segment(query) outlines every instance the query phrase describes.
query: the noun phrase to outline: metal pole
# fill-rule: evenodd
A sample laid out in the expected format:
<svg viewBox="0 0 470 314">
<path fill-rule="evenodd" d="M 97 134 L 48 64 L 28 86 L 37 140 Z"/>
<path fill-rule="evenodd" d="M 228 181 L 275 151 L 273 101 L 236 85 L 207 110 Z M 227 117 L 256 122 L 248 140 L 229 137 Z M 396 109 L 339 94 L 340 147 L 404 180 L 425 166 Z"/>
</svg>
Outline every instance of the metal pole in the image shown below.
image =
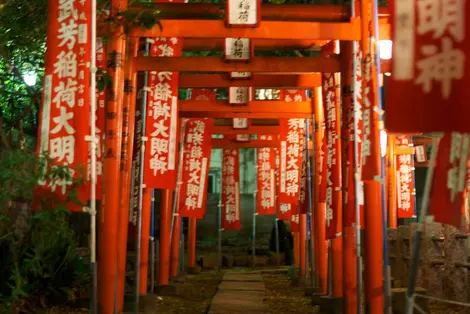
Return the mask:
<svg viewBox="0 0 470 314">
<path fill-rule="evenodd" d="M 221 149 L 220 155 L 221 159 L 220 176 L 220 190 L 219 194 L 218 213 L 218 262 L 219 270 L 223 269 L 222 268 L 222 234 L 223 230 L 222 221 L 222 210 L 223 206 L 222 202 L 223 186 L 223 149 Z"/>
<path fill-rule="evenodd" d="M 316 163 L 312 162 L 315 158 L 315 149 L 312 149 L 312 158 L 309 157 L 308 150 L 308 145 L 309 137 L 308 126 L 309 122 L 307 118 L 306 122 L 307 126 L 306 140 L 307 142 L 307 156 L 308 160 L 307 167 L 307 185 L 308 189 L 307 193 L 308 197 L 308 213 L 310 224 L 310 235 L 309 239 L 310 243 L 309 248 L 309 256 L 311 272 L 310 278 L 311 282 L 312 288 L 316 288 L 315 279 L 315 256 L 314 249 L 315 247 L 314 240 L 313 224 L 314 226 L 313 204 L 312 181 L 312 175 L 316 169 L 312 169 Z M 314 131 L 314 123 L 312 123 L 312 135 Z M 312 117 L 312 121 L 315 121 L 314 117 Z"/>
<path fill-rule="evenodd" d="M 180 266 L 180 275 L 184 275 L 186 273 L 185 268 L 185 249 L 184 251 L 185 246 L 184 227 L 183 218 L 181 221 L 181 235 L 180 240 L 181 238 L 180 253 L 180 261 L 181 259 Z"/>
<path fill-rule="evenodd" d="M 177 167 L 178 171 L 177 178 L 177 186 L 173 194 L 173 201 L 171 221 L 170 234 L 170 244 L 172 240 L 173 242 L 173 235 L 175 219 L 175 216 L 179 215 L 177 212 L 177 207 L 179 202 L 180 190 L 182 184 L 181 179 L 182 181 L 182 161 L 184 153 L 184 136 L 186 125 L 186 119 L 185 119 L 182 126 L 182 129 L 180 137 L 179 150 L 179 154 Z"/>
<path fill-rule="evenodd" d="M 255 180 L 255 190 L 253 193 L 253 208 L 252 229 L 252 268 L 255 268 L 256 250 L 256 228 L 257 208 L 257 180 Z M 255 147 L 254 157 L 255 168 L 256 170 L 258 176 L 259 174 L 259 170 L 257 164 L 257 149 Z"/>
<path fill-rule="evenodd" d="M 416 278 L 418 268 L 421 243 L 421 239 L 424 229 L 424 225 L 428 210 L 430 195 L 434 173 L 435 164 L 439 147 L 439 138 L 433 138 L 431 156 L 427 174 L 425 184 L 421 206 L 415 234 L 412 252 L 410 269 L 408 281 L 408 286 L 406 298 L 405 314 L 413 314 L 415 292 Z"/>
<path fill-rule="evenodd" d="M 91 63 L 90 68 L 91 72 L 90 85 L 90 104 L 91 118 L 90 122 L 91 144 L 91 171 L 90 194 L 90 266 L 92 282 L 91 305 L 91 313 L 96 314 L 98 313 L 97 306 L 97 274 L 96 251 L 96 162 L 96 148 L 97 144 L 96 133 L 96 126 L 94 117 L 96 110 L 96 42 L 97 38 L 96 29 L 96 0 L 91 0 Z"/>
<path fill-rule="evenodd" d="M 333 294 L 333 267 L 332 248 L 332 240 L 328 240 L 328 279 L 327 283 L 328 282 L 327 286 L 328 286 L 327 292 L 327 296 L 331 297 Z"/>
<path fill-rule="evenodd" d="M 140 270 L 141 256 L 140 252 L 141 248 L 142 226 L 142 200 L 144 184 L 143 183 L 145 147 L 146 137 L 142 135 L 141 143 L 141 147 L 139 177 L 139 184 L 138 206 L 137 219 L 136 260 L 135 283 L 135 300 L 134 313 L 137 314 L 139 313 L 139 301 Z M 148 87 L 148 72 L 144 72 L 144 86 L 142 98 L 141 111 L 141 122 L 142 130 L 145 130 L 146 126 L 146 114 Z M 150 48 L 150 44 L 147 40 L 145 48 L 145 56 L 149 55 Z"/>
<path fill-rule="evenodd" d="M 151 213 L 151 226 L 149 243 L 151 251 L 150 253 L 151 257 L 150 256 L 151 263 L 150 267 L 151 277 L 151 281 L 150 290 L 152 294 L 154 292 L 155 280 L 155 226 L 154 222 L 155 218 L 155 190 L 152 190 L 152 194 Z"/>
<path fill-rule="evenodd" d="M 278 208 L 278 204 L 277 200 L 278 196 L 276 194 L 275 199 L 276 197 L 276 216 L 274 220 L 275 230 L 275 243 L 277 258 L 277 266 L 280 266 L 280 243 L 279 234 L 278 221 L 277 214 Z"/>
<path fill-rule="evenodd" d="M 223 230 L 222 225 L 222 201 L 220 197 L 218 205 L 218 266 L 220 270 L 222 267 L 222 234 Z"/>
</svg>

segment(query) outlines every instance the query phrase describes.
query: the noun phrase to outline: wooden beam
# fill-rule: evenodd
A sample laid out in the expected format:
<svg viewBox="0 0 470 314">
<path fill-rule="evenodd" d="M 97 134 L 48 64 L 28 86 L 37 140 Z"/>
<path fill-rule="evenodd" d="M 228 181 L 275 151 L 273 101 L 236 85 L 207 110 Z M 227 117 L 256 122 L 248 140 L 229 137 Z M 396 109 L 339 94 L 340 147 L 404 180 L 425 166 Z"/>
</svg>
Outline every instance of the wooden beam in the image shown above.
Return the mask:
<svg viewBox="0 0 470 314">
<path fill-rule="evenodd" d="M 350 16 L 350 5 L 326 5 L 284 4 L 280 5 L 276 4 L 263 3 L 261 6 L 261 16 L 262 20 L 305 20 L 309 21 L 314 20 L 341 21 L 347 20 Z M 135 4 L 130 7 L 131 10 L 147 10 L 153 12 L 158 9 L 161 12 L 159 17 L 164 18 L 187 18 L 194 19 L 198 18 L 213 19 L 217 19 L 225 14 L 225 5 L 221 4 L 200 3 L 152 3 L 150 4 Z M 388 7 L 379 7 L 379 18 L 389 17 Z"/>
<path fill-rule="evenodd" d="M 312 114 L 312 106 L 310 101 L 298 102 L 272 101 L 252 101 L 243 106 L 237 105 L 238 106 L 229 105 L 228 101 L 222 100 L 213 101 L 211 100 L 179 100 L 179 111 L 208 112 L 222 112 L 229 111 L 237 113 L 244 113 L 248 112 L 255 113 L 299 113 Z"/>
<path fill-rule="evenodd" d="M 223 138 L 225 139 L 212 139 L 212 148 L 254 148 L 275 147 L 279 147 L 279 141 L 277 140 L 251 140 L 248 142 L 238 142 L 235 140 L 229 139 Z"/>
<path fill-rule="evenodd" d="M 232 126 L 213 126 L 212 131 L 213 135 L 214 134 L 233 135 L 246 134 L 266 135 L 279 134 L 279 126 L 251 126 L 247 129 L 235 129 L 234 130 Z"/>
<path fill-rule="evenodd" d="M 302 40 L 296 39 L 292 40 L 282 39 L 253 39 L 253 44 L 256 51 L 271 51 L 276 50 L 287 51 L 298 50 L 319 49 L 329 41 L 325 40 Z M 183 51 L 224 51 L 224 38 L 185 38 L 183 42 Z"/>
<path fill-rule="evenodd" d="M 273 77 L 271 78 L 263 77 L 260 82 L 264 80 L 270 85 L 263 87 L 275 87 L 275 84 L 282 88 L 286 85 L 294 84 L 296 78 L 288 75 L 307 73 L 311 74 L 319 72 L 340 72 L 340 64 L 339 55 L 329 57 L 256 57 L 247 62 L 226 62 L 223 57 L 137 57 L 135 61 L 137 71 L 162 71 L 185 72 L 260 72 L 265 74 L 270 73 Z M 306 88 L 311 84 L 315 84 L 312 86 L 320 86 L 319 81 L 321 79 L 318 75 L 314 76 L 304 81 L 297 81 L 297 83 Z M 381 73 L 391 72 L 391 60 L 381 60 Z M 221 87 L 227 86 L 229 78 L 223 79 L 223 76 L 216 76 L 214 84 L 224 84 L 224 86 L 214 86 Z M 202 79 L 206 80 L 203 84 L 209 84 L 209 76 L 203 76 Z M 202 86 L 203 80 L 194 87 L 211 87 L 212 85 Z M 263 74 L 258 73 L 254 75 L 253 83 L 257 81 L 256 77 Z M 248 84 L 242 82 L 242 80 L 237 80 L 237 84 Z M 307 75 L 297 79 L 303 80 Z M 287 87 L 297 87 L 299 86 L 285 86 Z M 276 76 L 271 74 L 281 74 Z M 286 79 L 280 76 L 286 76 Z"/>
<path fill-rule="evenodd" d="M 303 113 L 294 113 L 288 112 L 280 113 L 268 112 L 264 113 L 254 112 L 245 112 L 219 111 L 213 112 L 191 111 L 180 111 L 180 117 L 185 118 L 204 118 L 208 117 L 219 118 L 238 118 L 261 119 L 276 119 L 283 118 L 281 119 L 298 118 L 311 118 L 311 114 Z"/>
<path fill-rule="evenodd" d="M 130 30 L 130 36 L 143 37 L 176 37 L 199 38 L 225 38 L 229 37 L 244 38 L 277 39 L 286 39 L 290 40 L 294 39 L 311 40 L 343 40 L 347 41 L 356 40 L 360 40 L 361 36 L 360 27 L 360 21 L 354 18 L 351 22 L 335 23 L 275 21 L 263 21 L 258 28 L 226 28 L 224 20 L 160 20 L 162 27 L 156 26 L 149 30 L 141 27 L 135 27 Z M 380 33 L 380 39 L 386 39 L 384 34 Z"/>
<path fill-rule="evenodd" d="M 279 127 L 279 119 L 251 119 L 250 121 L 250 125 L 253 126 L 275 126 Z M 224 126 L 228 127 L 228 126 L 232 127 L 233 123 L 233 120 L 229 118 L 218 118 L 214 119 L 214 126 Z"/>
<path fill-rule="evenodd" d="M 311 73 L 313 74 L 293 75 L 278 75 L 256 74 L 249 80 L 231 80 L 228 74 L 194 74 L 180 75 L 179 80 L 179 86 L 182 88 L 227 88 L 233 85 L 260 88 L 288 88 L 307 89 L 318 86 L 321 86 L 321 75 L 318 73 Z"/>
<path fill-rule="evenodd" d="M 280 5 L 276 4 L 264 3 L 261 6 L 261 17 L 263 21 L 272 20 L 309 20 L 346 21 L 350 16 L 350 5 L 328 5 L 294 4 L 284 4 Z M 151 12 L 160 11 L 159 18 L 178 18 L 195 19 L 199 18 L 210 19 L 218 19 L 225 14 L 225 4 L 199 3 L 152 3 L 150 4 L 135 4 L 130 6 L 130 10 L 147 10 Z M 379 7 L 379 17 L 383 18 L 389 16 L 387 7 Z"/>
<path fill-rule="evenodd" d="M 339 57 L 335 56 L 333 57 L 256 57 L 252 59 L 248 63 L 236 62 L 227 62 L 221 57 L 137 57 L 135 63 L 137 71 L 162 71 L 185 72 L 266 72 L 289 73 L 338 72 L 340 71 Z"/>
</svg>

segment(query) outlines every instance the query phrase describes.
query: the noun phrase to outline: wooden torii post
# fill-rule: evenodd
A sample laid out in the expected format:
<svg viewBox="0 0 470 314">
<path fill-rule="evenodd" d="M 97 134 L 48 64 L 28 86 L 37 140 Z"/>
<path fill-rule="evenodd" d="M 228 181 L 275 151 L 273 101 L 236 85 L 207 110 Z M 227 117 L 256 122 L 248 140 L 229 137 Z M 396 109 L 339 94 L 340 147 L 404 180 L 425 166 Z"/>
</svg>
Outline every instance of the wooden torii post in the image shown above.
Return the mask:
<svg viewBox="0 0 470 314">
<path fill-rule="evenodd" d="M 365 41 L 360 19 L 349 19 L 348 8 L 344 6 L 262 5 L 262 23 L 254 29 L 227 28 L 222 20 L 207 18 L 221 13 L 218 6 L 209 4 L 150 4 L 148 10 L 162 9 L 162 29 L 156 27 L 146 30 L 139 27 L 131 28 L 129 34 L 130 38 L 161 37 L 172 37 L 191 38 L 186 41 L 182 50 L 195 51 L 220 50 L 224 38 L 250 38 L 260 50 L 274 50 L 284 46 L 293 49 L 303 49 L 322 45 L 331 40 L 352 41 Z M 230 87 L 233 83 L 222 73 L 233 72 L 253 72 L 257 74 L 250 80 L 237 82 L 241 86 L 287 88 L 315 88 L 315 94 L 321 93 L 319 72 L 341 72 L 340 58 L 334 57 L 255 57 L 248 63 L 228 63 L 219 57 L 167 57 L 155 58 L 138 55 L 133 61 L 133 71 L 166 71 L 191 73 L 181 75 L 180 87 Z M 113 313 L 116 268 L 117 248 L 124 246 L 115 234 L 126 230 L 118 230 L 119 200 L 120 185 L 124 184 L 119 175 L 120 157 L 105 159 L 105 171 L 103 179 L 106 183 L 104 194 L 104 213 L 100 221 L 101 230 L 99 251 L 100 261 L 100 304 L 104 314 Z M 299 117 L 311 118 L 313 110 L 311 103 L 293 103 L 253 101 L 241 108 L 229 107 L 221 102 L 196 104 L 191 101 L 180 101 L 180 117 L 201 117 L 271 119 Z M 119 92 L 123 90 L 123 71 L 117 67 L 112 73 L 114 91 L 116 96 L 109 106 L 111 115 L 107 116 L 106 132 L 113 131 L 116 136 L 107 138 L 104 151 L 120 156 L 123 100 Z M 371 264 L 381 257 L 382 243 L 378 243 L 375 234 L 367 233 L 366 238 L 369 265 L 374 270 L 366 273 L 372 312 L 379 311 L 380 300 L 376 302 L 377 286 L 382 279 L 381 270 Z M 366 184 L 366 209 L 373 213 L 367 217 L 367 227 L 379 233 L 379 197 L 378 184 Z M 320 247 L 317 253 L 317 276 L 321 277 L 321 288 L 326 289 L 326 265 L 324 261 L 326 254 Z M 110 48 L 125 58 L 122 30 L 116 30 L 115 35 L 110 38 Z M 315 235 L 317 244 L 323 243 L 321 208 L 317 205 L 315 209 Z M 112 0 L 112 13 L 125 9 L 128 2 L 120 0 Z M 381 23 L 379 29 L 381 39 L 390 39 L 389 24 Z M 267 143 L 253 141 L 249 144 L 239 143 L 237 147 L 266 147 Z M 163 207 L 171 208 L 171 195 L 168 191 L 162 197 Z M 381 61 L 382 72 L 391 72 L 388 61 Z M 231 145 L 224 139 L 216 139 L 213 144 L 218 146 Z M 144 6 L 134 5 L 130 9 L 145 10 Z M 347 313 L 355 313 L 353 309 L 348 309 Z M 312 22 L 315 18 L 324 22 Z M 198 74 L 210 72 L 214 74 Z M 167 261 L 169 256 L 163 256 Z"/>
</svg>

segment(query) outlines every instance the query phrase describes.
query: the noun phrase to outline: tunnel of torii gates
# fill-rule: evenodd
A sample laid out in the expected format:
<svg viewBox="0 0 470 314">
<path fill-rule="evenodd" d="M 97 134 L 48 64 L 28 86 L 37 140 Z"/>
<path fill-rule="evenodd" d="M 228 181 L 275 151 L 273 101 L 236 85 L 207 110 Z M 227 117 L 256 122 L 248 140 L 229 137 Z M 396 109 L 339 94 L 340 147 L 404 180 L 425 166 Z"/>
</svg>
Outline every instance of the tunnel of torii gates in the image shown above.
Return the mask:
<svg viewBox="0 0 470 314">
<path fill-rule="evenodd" d="M 357 313 L 363 301 L 371 313 L 381 313 L 387 305 L 390 284 L 384 236 L 387 227 L 397 228 L 397 219 L 415 216 L 414 166 L 428 166 L 425 147 L 432 139 L 421 135 L 429 130 L 403 132 L 399 127 L 385 130 L 380 95 L 383 78 L 393 79 L 397 70 L 391 71 L 390 56 L 381 60 L 377 57 L 378 43 L 392 40 L 389 11 L 370 0 L 356 1 L 351 5 L 273 5 L 254 0 L 228 0 L 224 8 L 215 4 L 161 3 L 129 4 L 124 0 L 112 0 L 110 10 L 96 14 L 93 1 L 81 1 L 65 8 L 58 0 L 49 0 L 49 15 L 44 96 L 42 109 L 39 148 L 59 164 L 67 164 L 77 176 L 79 163 L 88 164 L 88 179 L 79 190 L 79 197 L 91 215 L 91 259 L 94 278 L 93 296 L 103 314 L 121 312 L 123 307 L 128 237 L 133 237 L 137 247 L 136 300 L 147 293 L 147 286 L 166 285 L 178 272 L 181 219 L 189 216 L 188 267 L 194 267 L 196 262 L 196 220 L 204 217 L 211 149 L 222 148 L 221 228 L 237 230 L 240 226 L 238 148 L 255 148 L 258 167 L 256 209 L 258 214 L 270 214 L 282 220 L 289 220 L 295 233 L 297 261 L 302 274 L 311 269 L 304 264 L 306 256 L 314 252 L 313 272 L 318 293 L 344 299 L 345 313 Z M 158 282 L 148 282 L 149 239 L 154 240 L 152 197 L 153 189 L 161 189 Z M 112 22 L 126 8 L 140 13 L 160 11 L 158 25 L 148 28 Z M 65 197 L 72 181 L 45 179 L 41 188 Z M 96 91 L 95 68 L 108 72 L 112 82 L 104 91 Z M 255 100 L 256 89 L 273 89 L 274 100 Z M 259 56 L 262 51 L 296 52 L 296 57 Z M 223 52 L 223 56 L 182 56 L 187 52 Z M 178 88 L 192 89 L 191 98 L 178 100 Z M 215 89 L 228 89 L 228 100 L 216 100 Z M 402 116 L 408 127 L 414 116 L 409 111 Z M 316 57 L 303 55 L 299 51 L 316 51 Z M 309 233 L 313 246 L 306 249 L 306 238 Z M 98 232 L 97 260 L 95 255 L 96 223 Z M 387 128 L 392 113 L 387 109 Z M 389 109 L 402 103 L 393 101 Z M 89 38 L 83 29 L 92 30 Z M 388 133 L 388 142 L 380 141 Z M 327 285 L 330 272 L 332 285 Z"/>
</svg>

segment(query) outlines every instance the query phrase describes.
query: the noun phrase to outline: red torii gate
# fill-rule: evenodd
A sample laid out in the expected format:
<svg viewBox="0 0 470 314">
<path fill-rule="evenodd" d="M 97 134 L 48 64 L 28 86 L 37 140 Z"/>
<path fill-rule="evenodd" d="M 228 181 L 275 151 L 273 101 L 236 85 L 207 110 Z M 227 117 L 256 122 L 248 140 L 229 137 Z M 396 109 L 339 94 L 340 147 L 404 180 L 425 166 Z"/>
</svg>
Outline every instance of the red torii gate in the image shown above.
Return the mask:
<svg viewBox="0 0 470 314">
<path fill-rule="evenodd" d="M 131 29 L 129 38 L 140 37 L 192 37 L 188 44 L 190 50 L 204 47 L 219 48 L 221 43 L 216 38 L 240 37 L 258 40 L 270 39 L 272 46 L 265 43 L 263 49 L 276 48 L 285 41 L 300 41 L 294 44 L 300 47 L 320 45 L 330 40 L 353 41 L 362 40 L 362 51 L 368 51 L 368 1 L 363 1 L 361 12 L 362 20 L 355 18 L 349 19 L 349 15 L 343 7 L 322 6 L 311 6 L 308 10 L 302 11 L 299 6 L 292 6 L 287 10 L 269 5 L 262 5 L 263 21 L 259 27 L 251 29 L 235 28 L 226 28 L 223 21 L 206 19 L 175 19 L 180 16 L 195 18 L 201 5 L 161 4 L 157 5 L 168 9 L 168 18 L 161 21 L 163 29 L 155 27 L 151 30 Z M 258 72 L 285 73 L 284 77 L 266 75 L 240 84 L 263 87 L 264 83 L 268 86 L 312 88 L 321 84 L 318 75 L 304 74 L 308 81 L 303 81 L 299 73 L 326 72 L 341 72 L 341 61 L 348 62 L 352 56 L 307 58 L 289 57 L 255 57 L 248 63 L 227 63 L 217 57 L 179 57 L 157 58 L 137 56 L 134 49 L 124 49 L 125 41 L 121 35 L 123 27 L 115 27 L 110 42 L 110 48 L 123 58 L 127 54 L 126 79 L 135 82 L 135 71 L 216 72 Z M 310 117 L 313 112 L 317 113 L 317 105 L 299 104 L 297 108 L 283 108 L 284 104 L 249 104 L 249 110 L 229 108 L 220 104 L 206 104 L 197 108 L 191 101 L 181 102 L 181 114 L 186 117 L 207 116 L 226 118 L 242 117 L 271 119 L 272 118 Z M 114 243 L 118 230 L 116 218 L 119 213 L 119 203 L 116 199 L 122 186 L 124 196 L 127 191 L 126 184 L 118 177 L 120 166 L 119 161 L 105 159 L 105 178 L 106 186 L 103 196 L 106 200 L 103 210 L 108 214 L 100 221 L 103 232 L 101 237 L 100 256 L 102 265 L 111 265 L 117 254 L 104 243 Z M 368 292 L 382 286 L 381 252 L 382 248 L 381 233 L 380 196 L 379 183 L 368 181 L 365 185 L 366 193 L 366 223 L 374 235 L 366 238 L 367 261 L 368 267 L 367 282 Z M 133 122 L 120 114 L 126 105 L 122 103 L 123 95 L 117 94 L 114 102 L 110 102 L 108 112 L 118 113 L 112 119 L 106 119 L 106 130 L 118 135 L 105 141 L 105 149 L 120 152 L 121 142 L 127 140 L 119 135 L 124 118 L 130 126 Z M 323 217 L 320 213 L 323 204 L 316 204 L 315 235 L 319 250 L 318 271 L 324 291 L 326 282 L 325 253 L 321 233 Z M 100 272 L 101 295 L 100 302 L 106 314 L 114 302 L 111 279 L 116 271 L 112 266 Z M 204 76 L 205 81 L 195 82 L 199 79 L 193 75 L 181 75 L 183 87 L 223 87 L 230 86 L 230 82 L 220 76 L 212 74 Z M 162 221 L 168 220 L 171 204 L 171 191 L 165 190 L 162 194 Z M 113 90 L 118 91 L 122 88 L 123 69 L 118 67 L 111 74 L 113 81 Z M 366 293 L 372 310 L 382 308 L 383 295 Z M 113 0 L 111 12 L 117 12 L 127 6 L 126 0 Z M 380 24 L 380 38 L 389 39 L 389 24 Z M 340 267 L 343 254 L 339 251 L 333 254 L 336 267 Z M 135 94 L 129 92 L 130 97 L 126 102 L 129 109 L 134 107 Z M 215 6 L 205 5 L 208 10 L 204 14 L 219 11 Z M 314 22 L 302 20 L 315 18 L 327 20 L 323 22 Z M 346 276 L 354 276 L 347 272 L 349 258 L 345 257 Z M 374 154 L 379 152 L 378 143 L 374 141 L 373 146 Z M 343 277 L 338 270 L 334 275 L 341 283 Z M 390 72 L 386 62 L 380 67 L 386 72 Z M 322 123 L 319 114 L 315 114 L 316 123 Z M 163 269 L 168 267 L 166 257 L 163 257 Z M 334 296 L 341 297 L 343 291 L 334 291 Z M 125 167 L 123 178 L 130 173 L 130 169 Z M 280 16 L 288 17 L 281 21 L 276 20 Z M 159 273 L 164 277 L 168 274 L 164 270 Z M 143 9 L 135 5 L 136 10 Z M 161 240 L 168 243 L 166 239 Z"/>
</svg>

